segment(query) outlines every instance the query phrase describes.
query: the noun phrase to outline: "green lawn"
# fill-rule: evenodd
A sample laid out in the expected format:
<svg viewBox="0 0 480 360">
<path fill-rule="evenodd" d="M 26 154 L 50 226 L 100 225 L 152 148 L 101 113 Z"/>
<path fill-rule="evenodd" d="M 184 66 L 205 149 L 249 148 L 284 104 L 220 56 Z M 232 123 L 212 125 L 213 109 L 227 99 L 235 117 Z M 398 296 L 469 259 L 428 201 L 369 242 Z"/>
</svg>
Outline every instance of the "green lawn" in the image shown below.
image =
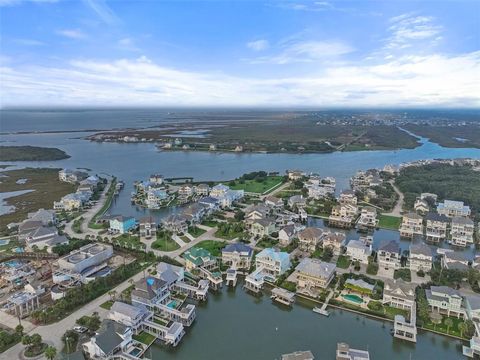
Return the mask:
<svg viewBox="0 0 480 360">
<path fill-rule="evenodd" d="M 234 181 L 235 185 L 230 185 L 232 182 L 228 183 L 229 187 L 234 190 L 244 190 L 245 192 L 258 193 L 262 194 L 273 187 L 278 185 L 282 183 L 283 177 L 281 176 L 268 176 L 263 182 L 259 182 L 255 180 L 246 180 L 242 183 L 236 180 Z"/>
<path fill-rule="evenodd" d="M 405 317 L 407 320 L 409 313 L 407 310 L 392 307 L 388 306 L 384 306 L 385 314 L 387 318 L 392 319 L 397 315 L 401 315 Z"/>
<path fill-rule="evenodd" d="M 203 225 L 210 227 L 216 227 L 218 224 L 218 222 L 214 220 L 207 219 L 202 222 L 202 226 Z"/>
<path fill-rule="evenodd" d="M 398 217 L 386 215 L 381 214 L 379 217 L 379 222 L 378 227 L 388 229 L 398 230 L 400 226 L 401 222 L 401 217 Z"/>
<path fill-rule="evenodd" d="M 133 335 L 133 339 L 146 345 L 150 345 L 155 339 L 155 336 L 154 336 L 142 331 L 141 333 L 137 335 Z"/>
<path fill-rule="evenodd" d="M 278 240 L 270 238 L 266 239 L 261 239 L 257 244 L 258 247 L 265 248 L 274 247 L 278 245 Z"/>
<path fill-rule="evenodd" d="M 423 326 L 424 328 L 447 334 L 456 336 L 460 337 L 461 335 L 459 328 L 458 330 L 458 325 L 464 321 L 462 319 L 458 319 L 455 317 L 449 317 L 451 319 L 454 325 L 450 327 L 447 333 L 447 326 L 445 325 L 445 321 L 448 317 L 447 317 L 445 316 L 444 316 L 441 323 L 436 325 L 432 322 L 430 321 L 426 322 Z"/>
<path fill-rule="evenodd" d="M 182 240 L 183 241 L 186 243 L 189 243 L 191 241 L 188 237 L 184 235 L 185 236 L 180 236 L 180 237 Z"/>
<path fill-rule="evenodd" d="M 200 236 L 206 232 L 207 231 L 196 226 L 192 226 L 194 227 L 189 227 L 188 231 L 189 233 L 190 234 L 195 237 L 199 237 Z"/>
<path fill-rule="evenodd" d="M 341 255 L 340 255 L 337 261 L 336 266 L 343 269 L 347 269 L 350 265 L 351 261 L 350 261 L 349 257 Z"/>
<path fill-rule="evenodd" d="M 162 238 L 157 238 L 157 240 L 151 244 L 152 248 L 162 251 L 173 251 L 179 249 L 180 247 L 174 240 L 169 237 L 166 237 Z"/>
<path fill-rule="evenodd" d="M 114 302 L 110 300 L 109 300 L 105 302 L 100 305 L 101 308 L 108 310 L 110 310 Z"/>
<path fill-rule="evenodd" d="M 210 252 L 211 255 L 216 256 L 220 256 L 221 254 L 221 249 L 222 249 L 226 246 L 226 242 L 223 241 L 205 240 L 200 242 L 194 247 L 198 248 L 202 248 Z"/>
</svg>

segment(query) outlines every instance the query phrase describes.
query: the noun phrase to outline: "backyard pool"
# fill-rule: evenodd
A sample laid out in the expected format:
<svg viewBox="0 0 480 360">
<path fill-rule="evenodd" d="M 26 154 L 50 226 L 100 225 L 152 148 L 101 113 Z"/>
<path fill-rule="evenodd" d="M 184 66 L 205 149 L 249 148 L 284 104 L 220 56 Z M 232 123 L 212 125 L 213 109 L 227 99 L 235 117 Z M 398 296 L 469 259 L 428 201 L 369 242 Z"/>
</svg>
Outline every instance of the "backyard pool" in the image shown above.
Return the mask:
<svg viewBox="0 0 480 360">
<path fill-rule="evenodd" d="M 142 349 L 137 348 L 133 349 L 130 353 L 130 355 L 137 356 L 139 353 L 140 355 L 141 350 Z"/>
<path fill-rule="evenodd" d="M 346 300 L 360 304 L 364 303 L 363 302 L 363 299 L 360 297 L 356 295 L 348 294 L 344 295 L 341 296 Z"/>
<path fill-rule="evenodd" d="M 0 246 L 8 245 L 10 241 L 11 240 L 0 240 Z"/>
<path fill-rule="evenodd" d="M 177 302 L 174 300 L 171 301 L 171 302 L 167 304 L 167 306 L 173 309 L 175 309 L 177 305 Z"/>
</svg>

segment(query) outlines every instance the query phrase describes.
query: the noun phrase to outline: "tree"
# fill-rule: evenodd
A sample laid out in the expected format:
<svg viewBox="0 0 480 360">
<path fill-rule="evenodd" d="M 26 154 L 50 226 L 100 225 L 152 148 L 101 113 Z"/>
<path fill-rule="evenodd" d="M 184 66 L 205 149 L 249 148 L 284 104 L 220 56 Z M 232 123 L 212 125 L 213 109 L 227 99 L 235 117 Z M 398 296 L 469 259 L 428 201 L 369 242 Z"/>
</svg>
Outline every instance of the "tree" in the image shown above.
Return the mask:
<svg viewBox="0 0 480 360">
<path fill-rule="evenodd" d="M 450 318 L 446 318 L 444 322 L 447 327 L 447 335 L 449 332 L 449 330 L 452 325 L 453 327 L 453 320 Z"/>
<path fill-rule="evenodd" d="M 32 344 L 32 340 L 31 336 L 27 335 L 24 335 L 22 338 L 22 339 L 21 343 L 27 347 L 31 345 Z"/>
<path fill-rule="evenodd" d="M 18 335 L 22 336 L 23 334 L 24 328 L 23 326 L 19 324 L 19 326 L 18 324 L 15 328 L 15 333 Z"/>
<path fill-rule="evenodd" d="M 31 336 L 31 345 L 34 347 L 39 347 L 42 343 L 42 339 L 41 335 L 40 335 L 36 333 Z"/>
<path fill-rule="evenodd" d="M 430 314 L 430 318 L 434 325 L 434 330 L 436 330 L 436 325 L 441 323 L 442 321 L 442 315 L 438 312 L 433 312 Z"/>
<path fill-rule="evenodd" d="M 463 323 L 458 324 L 458 328 L 460 332 L 462 338 L 464 336 L 462 335 L 468 331 L 468 326 L 465 322 L 461 322 Z"/>
<path fill-rule="evenodd" d="M 57 354 L 57 350 L 56 348 L 52 346 L 48 346 L 45 351 L 44 353 L 46 358 L 49 360 L 53 360 L 56 356 Z"/>
</svg>

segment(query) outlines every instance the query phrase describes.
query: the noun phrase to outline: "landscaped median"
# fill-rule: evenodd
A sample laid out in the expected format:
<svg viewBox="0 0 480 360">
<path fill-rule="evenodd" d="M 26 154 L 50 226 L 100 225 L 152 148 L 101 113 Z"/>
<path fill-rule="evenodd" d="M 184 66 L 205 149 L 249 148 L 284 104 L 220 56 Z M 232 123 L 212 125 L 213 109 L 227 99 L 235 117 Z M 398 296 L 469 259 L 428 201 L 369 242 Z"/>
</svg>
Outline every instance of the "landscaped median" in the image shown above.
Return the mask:
<svg viewBox="0 0 480 360">
<path fill-rule="evenodd" d="M 103 228 L 103 224 L 97 224 L 96 222 L 98 219 L 100 217 L 110 208 L 113 198 L 115 194 L 117 179 L 116 177 L 113 177 L 112 181 L 108 190 L 107 191 L 106 198 L 104 203 L 100 210 L 94 215 L 91 221 L 88 225 L 89 228 L 94 229 L 101 229 Z"/>
</svg>

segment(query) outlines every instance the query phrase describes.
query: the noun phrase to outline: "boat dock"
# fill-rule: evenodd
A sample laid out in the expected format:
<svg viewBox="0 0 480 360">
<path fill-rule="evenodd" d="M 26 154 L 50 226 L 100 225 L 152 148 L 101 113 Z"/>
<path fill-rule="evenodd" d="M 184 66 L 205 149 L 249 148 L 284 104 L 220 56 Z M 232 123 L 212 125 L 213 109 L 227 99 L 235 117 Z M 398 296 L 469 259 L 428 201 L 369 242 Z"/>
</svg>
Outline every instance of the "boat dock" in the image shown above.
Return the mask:
<svg viewBox="0 0 480 360">
<path fill-rule="evenodd" d="M 237 283 L 237 277 L 238 273 L 236 269 L 231 268 L 227 270 L 226 275 L 226 282 L 227 286 L 230 286 L 235 287 Z"/>
<path fill-rule="evenodd" d="M 282 288 L 274 288 L 272 291 L 271 299 L 285 305 L 290 306 L 295 302 L 295 293 L 294 293 Z"/>
<path fill-rule="evenodd" d="M 329 316 L 329 312 L 326 309 L 330 300 L 332 297 L 334 293 L 334 291 L 330 291 L 330 292 L 327 297 L 321 308 L 315 307 L 313 310 L 314 312 L 328 317 Z"/>
</svg>

